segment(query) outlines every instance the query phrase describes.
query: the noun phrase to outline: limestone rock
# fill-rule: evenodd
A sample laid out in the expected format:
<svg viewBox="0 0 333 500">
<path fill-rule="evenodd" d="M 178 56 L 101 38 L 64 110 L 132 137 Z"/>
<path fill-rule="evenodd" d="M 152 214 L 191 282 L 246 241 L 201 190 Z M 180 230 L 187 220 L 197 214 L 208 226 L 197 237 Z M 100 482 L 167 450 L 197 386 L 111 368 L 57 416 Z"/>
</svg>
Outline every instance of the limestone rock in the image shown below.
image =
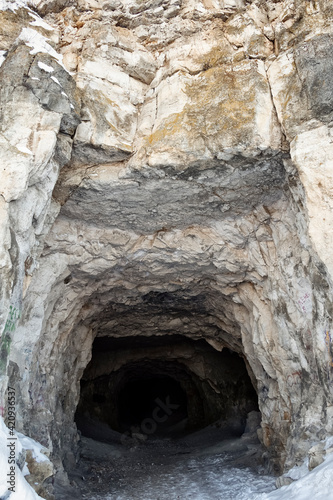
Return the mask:
<svg viewBox="0 0 333 500">
<path fill-rule="evenodd" d="M 290 485 L 294 480 L 291 478 L 287 476 L 280 476 L 276 481 L 276 488 L 281 488 L 281 487 Z"/>
<path fill-rule="evenodd" d="M 139 339 L 143 342 L 156 337 L 207 342 L 220 354 L 227 348 L 243 358 L 258 399 L 262 428 L 258 431 L 274 471 L 279 474 L 307 455 L 309 448 L 333 433 L 332 354 L 332 281 L 333 271 L 332 232 L 332 1 L 315 1 L 172 0 L 143 2 L 138 0 L 63 0 L 59 2 L 35 0 L 36 10 L 2 1 L 0 13 L 0 151 L 0 318 L 2 341 L 0 352 L 0 390 L 3 395 L 8 384 L 14 384 L 18 392 L 17 425 L 51 449 L 58 477 L 67 478 L 62 466 L 75 462 L 78 436 L 73 418 L 79 401 L 80 382 L 91 358 L 92 371 L 122 369 L 126 361 L 140 362 L 140 350 L 112 357 L 99 365 L 91 352 L 94 339 Z M 202 356 L 190 349 L 163 346 L 163 360 L 181 359 L 184 366 L 206 384 L 215 401 L 223 386 Z M 313 448 L 312 466 L 321 461 L 321 451 Z M 151 351 L 151 363 L 159 353 Z"/>
<path fill-rule="evenodd" d="M 324 33 L 313 37 L 298 45 L 296 49 L 290 49 L 278 57 L 270 66 L 268 70 L 268 77 L 271 84 L 273 98 L 280 121 L 291 144 L 291 157 L 298 169 L 300 177 L 306 193 L 307 208 L 309 213 L 309 233 L 314 247 L 332 274 L 332 255 L 330 249 L 332 218 L 328 207 L 330 206 L 331 166 L 330 156 L 331 144 L 331 136 L 332 90 L 328 84 L 332 70 L 332 63 L 330 55 L 332 46 L 332 34 Z M 310 134 L 313 141 L 309 143 Z"/>
<path fill-rule="evenodd" d="M 26 458 L 27 466 L 29 470 L 30 474 L 25 476 L 30 485 L 34 488 L 37 493 L 47 500 L 54 500 L 54 495 L 49 492 L 45 488 L 44 481 L 48 478 L 54 475 L 54 467 L 51 461 L 44 461 L 40 462 L 35 459 L 31 450 L 27 450 L 26 454 Z"/>
<path fill-rule="evenodd" d="M 229 161 L 235 156 L 254 157 L 269 149 L 277 150 L 280 146 L 280 132 L 275 116 L 265 72 L 261 62 L 241 62 L 229 72 L 227 68 L 213 68 L 191 78 L 185 74 L 177 73 L 160 84 L 156 89 L 156 118 L 150 135 L 144 139 L 143 143 L 148 159 L 148 164 L 155 168 L 164 165 L 172 165 L 180 168 L 183 163 L 193 163 L 200 160 L 207 161 L 215 159 Z M 212 100 L 212 89 L 214 89 L 214 97 Z"/>
<path fill-rule="evenodd" d="M 319 443 L 312 447 L 311 447 L 308 453 L 309 461 L 308 467 L 310 471 L 312 470 L 319 465 L 324 461 L 325 452 L 323 443 Z"/>
</svg>

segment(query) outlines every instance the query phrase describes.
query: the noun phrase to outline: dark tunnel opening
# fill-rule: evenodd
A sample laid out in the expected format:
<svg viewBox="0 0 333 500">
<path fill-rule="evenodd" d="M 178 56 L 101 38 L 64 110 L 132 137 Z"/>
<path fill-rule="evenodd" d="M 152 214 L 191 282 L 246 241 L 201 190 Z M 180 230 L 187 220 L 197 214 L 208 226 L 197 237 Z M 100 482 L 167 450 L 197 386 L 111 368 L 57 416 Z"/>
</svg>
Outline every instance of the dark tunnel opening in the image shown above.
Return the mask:
<svg viewBox="0 0 333 500">
<path fill-rule="evenodd" d="M 226 430 L 226 436 L 240 436 L 244 431 L 248 412 L 258 411 L 258 398 L 250 379 L 244 359 L 232 350 L 224 347 L 221 352 L 215 350 L 204 340 L 195 341 L 176 335 L 160 337 L 129 337 L 118 339 L 107 337 L 95 338 L 93 349 L 92 358 L 82 377 L 80 399 L 77 409 L 75 419 L 78 428 L 82 435 L 103 441 L 108 441 L 108 436 L 113 439 L 112 432 L 131 434 L 142 434 L 146 437 L 165 435 L 176 438 L 183 434 L 203 428 L 213 423 Z"/>
<path fill-rule="evenodd" d="M 171 429 L 177 424 L 188 418 L 187 405 L 187 396 L 180 383 L 169 376 L 164 376 L 160 375 L 154 376 L 148 374 L 141 380 L 136 379 L 128 381 L 123 387 L 118 395 L 118 415 L 119 429 L 126 431 L 133 427 L 138 427 L 146 434 L 157 433 L 167 429 Z"/>
</svg>

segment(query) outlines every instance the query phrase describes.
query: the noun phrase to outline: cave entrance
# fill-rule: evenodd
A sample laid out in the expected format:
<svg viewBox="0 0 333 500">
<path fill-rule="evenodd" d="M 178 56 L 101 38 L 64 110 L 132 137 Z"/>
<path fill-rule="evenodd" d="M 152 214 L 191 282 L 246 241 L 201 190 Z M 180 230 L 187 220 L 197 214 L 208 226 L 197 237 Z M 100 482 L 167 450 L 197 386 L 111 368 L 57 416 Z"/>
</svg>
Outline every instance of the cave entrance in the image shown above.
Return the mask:
<svg viewBox="0 0 333 500">
<path fill-rule="evenodd" d="M 162 435 L 177 437 L 185 433 L 204 428 L 214 422 L 225 431 L 226 436 L 239 436 L 244 432 L 247 414 L 252 411 L 258 411 L 258 400 L 244 361 L 241 356 L 227 348 L 223 348 L 221 352 L 215 350 L 204 340 L 192 340 L 179 335 L 165 336 L 113 338 L 109 337 L 95 338 L 91 360 L 82 377 L 80 399 L 77 409 L 75 419 L 78 428 L 84 436 L 104 441 L 115 439 L 111 432 L 126 434 L 142 434 L 147 438 Z"/>
</svg>

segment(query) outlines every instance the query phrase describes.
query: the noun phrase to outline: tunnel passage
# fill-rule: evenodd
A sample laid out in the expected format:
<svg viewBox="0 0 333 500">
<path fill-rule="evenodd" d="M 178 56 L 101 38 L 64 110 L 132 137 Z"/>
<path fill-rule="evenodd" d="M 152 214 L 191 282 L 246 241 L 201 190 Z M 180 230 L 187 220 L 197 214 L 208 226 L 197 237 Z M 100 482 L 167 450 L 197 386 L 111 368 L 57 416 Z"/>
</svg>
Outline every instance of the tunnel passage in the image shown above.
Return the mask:
<svg viewBox="0 0 333 500">
<path fill-rule="evenodd" d="M 84 436 L 100 439 L 101 424 L 119 432 L 140 432 L 149 435 L 167 434 L 174 437 L 184 432 L 189 432 L 218 421 L 219 425 L 232 435 L 241 435 L 244 430 L 247 413 L 254 410 L 258 411 L 258 401 L 256 392 L 250 380 L 244 360 L 236 353 L 225 347 L 220 353 L 203 340 L 191 340 L 179 335 L 171 336 L 133 337 L 118 338 L 102 337 L 96 338 L 93 345 L 92 358 L 82 377 L 80 399 L 77 409 L 75 419 L 78 428 Z"/>
<path fill-rule="evenodd" d="M 145 364 L 140 364 L 139 367 L 135 367 L 131 370 L 127 381 L 123 382 L 122 386 L 119 390 L 117 399 L 118 415 L 118 430 L 125 431 L 133 427 L 139 427 L 142 432 L 148 434 L 174 428 L 176 424 L 188 419 L 188 406 L 187 395 L 180 382 L 170 376 L 158 374 L 146 369 Z"/>
</svg>

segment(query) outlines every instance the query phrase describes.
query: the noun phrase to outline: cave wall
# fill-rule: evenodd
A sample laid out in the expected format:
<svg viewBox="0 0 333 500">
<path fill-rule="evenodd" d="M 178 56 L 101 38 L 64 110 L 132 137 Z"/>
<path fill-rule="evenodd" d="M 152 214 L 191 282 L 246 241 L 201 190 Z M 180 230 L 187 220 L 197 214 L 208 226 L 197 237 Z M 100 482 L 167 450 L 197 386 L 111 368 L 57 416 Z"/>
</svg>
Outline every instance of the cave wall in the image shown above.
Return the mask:
<svg viewBox="0 0 333 500">
<path fill-rule="evenodd" d="M 332 377 L 332 146 L 331 129 L 332 103 L 332 26 L 333 8 L 329 0 L 262 1 L 228 0 L 103 1 L 91 0 L 48 2 L 37 0 L 34 11 L 20 3 L 2 2 L 0 11 L 1 115 L 0 254 L 1 391 L 3 399 L 8 382 L 16 385 L 19 394 L 18 427 L 48 446 L 60 460 L 71 454 L 76 437 L 74 414 L 79 398 L 79 382 L 90 359 L 93 340 L 97 336 L 144 336 L 177 334 L 209 342 L 215 348 L 227 347 L 244 356 L 256 390 L 262 415 L 262 440 L 277 471 L 290 466 L 305 454 L 311 443 L 333 432 Z"/>
</svg>

